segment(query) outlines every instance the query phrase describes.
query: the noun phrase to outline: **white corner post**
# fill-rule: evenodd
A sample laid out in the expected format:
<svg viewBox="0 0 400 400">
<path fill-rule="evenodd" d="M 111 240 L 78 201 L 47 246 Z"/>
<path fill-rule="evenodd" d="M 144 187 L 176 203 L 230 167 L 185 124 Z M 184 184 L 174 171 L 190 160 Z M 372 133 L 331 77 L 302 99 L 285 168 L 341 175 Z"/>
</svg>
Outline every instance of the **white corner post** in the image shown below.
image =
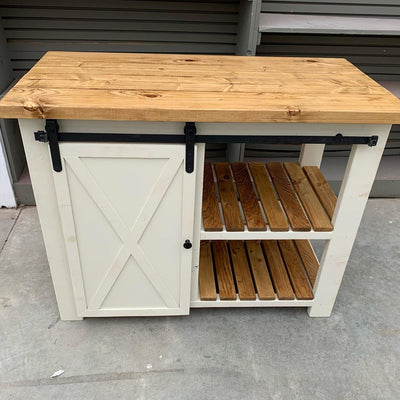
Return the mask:
<svg viewBox="0 0 400 400">
<path fill-rule="evenodd" d="M 199 300 L 199 291 L 198 278 L 199 268 L 200 246 L 200 237 L 202 221 L 202 203 L 203 181 L 204 169 L 205 147 L 205 143 L 198 143 L 197 145 L 196 174 L 194 218 L 193 248 L 192 256 L 191 275 L 191 301 L 195 300 Z"/>
<path fill-rule="evenodd" d="M 325 146 L 324 144 L 302 144 L 301 149 L 299 160 L 300 166 L 315 166 L 320 167 L 322 159 Z"/>
<path fill-rule="evenodd" d="M 36 201 L 36 205 L 38 213 L 50 268 L 54 288 L 59 310 L 60 316 L 62 320 L 80 320 L 83 318 L 78 316 L 73 295 L 71 279 L 67 260 L 65 244 L 62 232 L 61 223 L 57 202 L 53 177 L 53 170 L 48 145 L 38 142 L 34 140 L 34 132 L 40 130 L 44 129 L 45 120 L 36 120 L 20 119 L 19 123 L 29 169 L 31 179 Z"/>
<path fill-rule="evenodd" d="M 372 147 L 365 145 L 353 145 L 347 165 L 344 178 L 341 187 L 336 208 L 332 220 L 334 228 L 334 233 L 332 239 L 326 241 L 314 288 L 314 303 L 308 310 L 310 317 L 329 317 L 331 314 L 357 233 L 363 214 L 376 174 L 391 126 L 387 125 L 376 125 L 376 134 L 379 138 L 376 146 Z"/>
</svg>

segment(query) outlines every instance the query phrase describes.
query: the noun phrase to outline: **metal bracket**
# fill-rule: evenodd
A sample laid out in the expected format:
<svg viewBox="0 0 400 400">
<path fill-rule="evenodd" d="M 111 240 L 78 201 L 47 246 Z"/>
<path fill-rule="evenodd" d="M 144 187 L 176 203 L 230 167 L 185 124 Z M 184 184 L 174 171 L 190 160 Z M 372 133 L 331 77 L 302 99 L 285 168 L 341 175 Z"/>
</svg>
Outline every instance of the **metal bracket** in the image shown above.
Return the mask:
<svg viewBox="0 0 400 400">
<path fill-rule="evenodd" d="M 192 173 L 194 170 L 194 158 L 196 135 L 197 131 L 196 126 L 194 122 L 186 122 L 184 130 L 185 136 L 186 149 L 185 164 L 185 171 L 188 173 Z"/>
<path fill-rule="evenodd" d="M 34 132 L 34 137 L 36 141 L 43 142 L 43 143 L 48 142 L 48 136 L 47 132 L 43 131 L 36 131 L 38 132 Z"/>
<path fill-rule="evenodd" d="M 369 142 L 368 141 L 368 146 L 371 147 L 376 146 L 378 141 L 378 136 L 374 135 L 372 137 L 371 135 Z"/>
<path fill-rule="evenodd" d="M 59 148 L 58 139 L 59 125 L 55 119 L 47 119 L 45 126 L 45 131 L 39 131 L 34 133 L 35 137 L 35 140 L 42 142 L 48 142 L 49 144 L 51 157 L 54 171 L 58 172 L 62 172 L 62 165 L 60 152 Z"/>
</svg>

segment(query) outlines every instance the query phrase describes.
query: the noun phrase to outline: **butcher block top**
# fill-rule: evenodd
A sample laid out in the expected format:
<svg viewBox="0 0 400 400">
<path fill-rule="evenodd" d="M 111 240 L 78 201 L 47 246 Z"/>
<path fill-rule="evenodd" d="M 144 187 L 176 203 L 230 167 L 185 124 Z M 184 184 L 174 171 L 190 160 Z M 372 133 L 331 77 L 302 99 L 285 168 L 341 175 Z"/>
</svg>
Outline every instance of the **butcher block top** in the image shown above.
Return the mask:
<svg viewBox="0 0 400 400">
<path fill-rule="evenodd" d="M 319 123 L 400 123 L 400 100 L 367 76 L 345 59 L 321 58 L 248 57 L 230 56 L 74 52 L 48 52 L 9 92 L 0 102 L 0 118 L 46 118 L 100 120 L 185 121 L 232 122 L 296 122 Z"/>
</svg>

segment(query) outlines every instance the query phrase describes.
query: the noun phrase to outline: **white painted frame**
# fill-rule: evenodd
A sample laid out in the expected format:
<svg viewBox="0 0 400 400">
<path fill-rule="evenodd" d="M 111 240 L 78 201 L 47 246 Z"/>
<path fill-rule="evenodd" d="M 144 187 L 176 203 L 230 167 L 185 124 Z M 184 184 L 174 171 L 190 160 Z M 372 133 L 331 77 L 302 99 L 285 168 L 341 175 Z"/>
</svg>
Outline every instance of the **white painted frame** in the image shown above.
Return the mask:
<svg viewBox="0 0 400 400">
<path fill-rule="evenodd" d="M 351 251 L 368 197 L 391 126 L 374 124 L 312 124 L 290 123 L 206 123 L 197 123 L 198 134 L 240 135 L 244 132 L 250 135 L 335 135 L 339 132 L 344 135 L 359 136 L 378 135 L 378 146 L 354 145 L 349 160 L 333 218 L 334 232 L 309 232 L 299 233 L 289 232 L 287 236 L 281 237 L 276 233 L 267 232 L 265 237 L 270 239 L 289 238 L 318 238 L 327 240 L 314 288 L 315 300 L 305 301 L 292 300 L 288 301 L 273 300 L 269 302 L 260 300 L 253 302 L 229 301 L 204 302 L 199 300 L 197 275 L 200 238 L 204 239 L 209 238 L 201 229 L 202 164 L 204 160 L 204 145 L 197 145 L 198 150 L 194 212 L 195 216 L 192 261 L 191 307 L 218 307 L 299 306 L 308 307 L 310 317 L 328 317 L 331 313 Z M 33 140 L 33 132 L 44 128 L 44 121 L 36 120 L 19 120 L 29 166 L 54 286 L 62 319 L 81 319 L 76 310 L 66 255 L 54 185 L 52 181 L 52 166 L 47 145 Z M 86 132 L 120 132 L 182 134 L 184 122 L 140 122 L 84 121 L 60 120 L 61 131 Z M 303 147 L 301 164 L 319 165 L 324 147 L 307 145 Z M 233 233 L 232 238 L 246 238 L 242 233 Z M 226 234 L 220 239 L 228 239 Z"/>
<path fill-rule="evenodd" d="M 364 35 L 374 35 L 378 36 L 389 35 L 393 35 L 398 36 L 400 32 L 400 21 L 396 18 L 357 17 L 351 16 L 319 15 L 308 14 L 270 13 L 261 13 L 259 19 L 259 32 L 264 33 L 268 33 L 327 34 Z"/>
</svg>

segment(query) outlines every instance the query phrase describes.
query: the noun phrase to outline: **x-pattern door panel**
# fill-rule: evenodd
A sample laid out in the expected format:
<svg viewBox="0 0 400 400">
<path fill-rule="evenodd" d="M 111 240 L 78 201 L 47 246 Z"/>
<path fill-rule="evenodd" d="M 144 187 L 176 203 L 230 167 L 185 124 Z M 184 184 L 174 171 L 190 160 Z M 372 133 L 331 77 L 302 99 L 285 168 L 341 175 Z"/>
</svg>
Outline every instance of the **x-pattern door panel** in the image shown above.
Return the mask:
<svg viewBox="0 0 400 400">
<path fill-rule="evenodd" d="M 184 171 L 185 146 L 181 145 L 79 143 L 60 143 L 63 171 L 53 174 L 55 183 L 75 299 L 78 313 L 82 316 L 132 315 L 161 315 L 188 314 L 190 293 L 191 249 L 183 249 L 185 239 L 193 239 L 193 220 L 195 173 L 189 174 Z"/>
</svg>

